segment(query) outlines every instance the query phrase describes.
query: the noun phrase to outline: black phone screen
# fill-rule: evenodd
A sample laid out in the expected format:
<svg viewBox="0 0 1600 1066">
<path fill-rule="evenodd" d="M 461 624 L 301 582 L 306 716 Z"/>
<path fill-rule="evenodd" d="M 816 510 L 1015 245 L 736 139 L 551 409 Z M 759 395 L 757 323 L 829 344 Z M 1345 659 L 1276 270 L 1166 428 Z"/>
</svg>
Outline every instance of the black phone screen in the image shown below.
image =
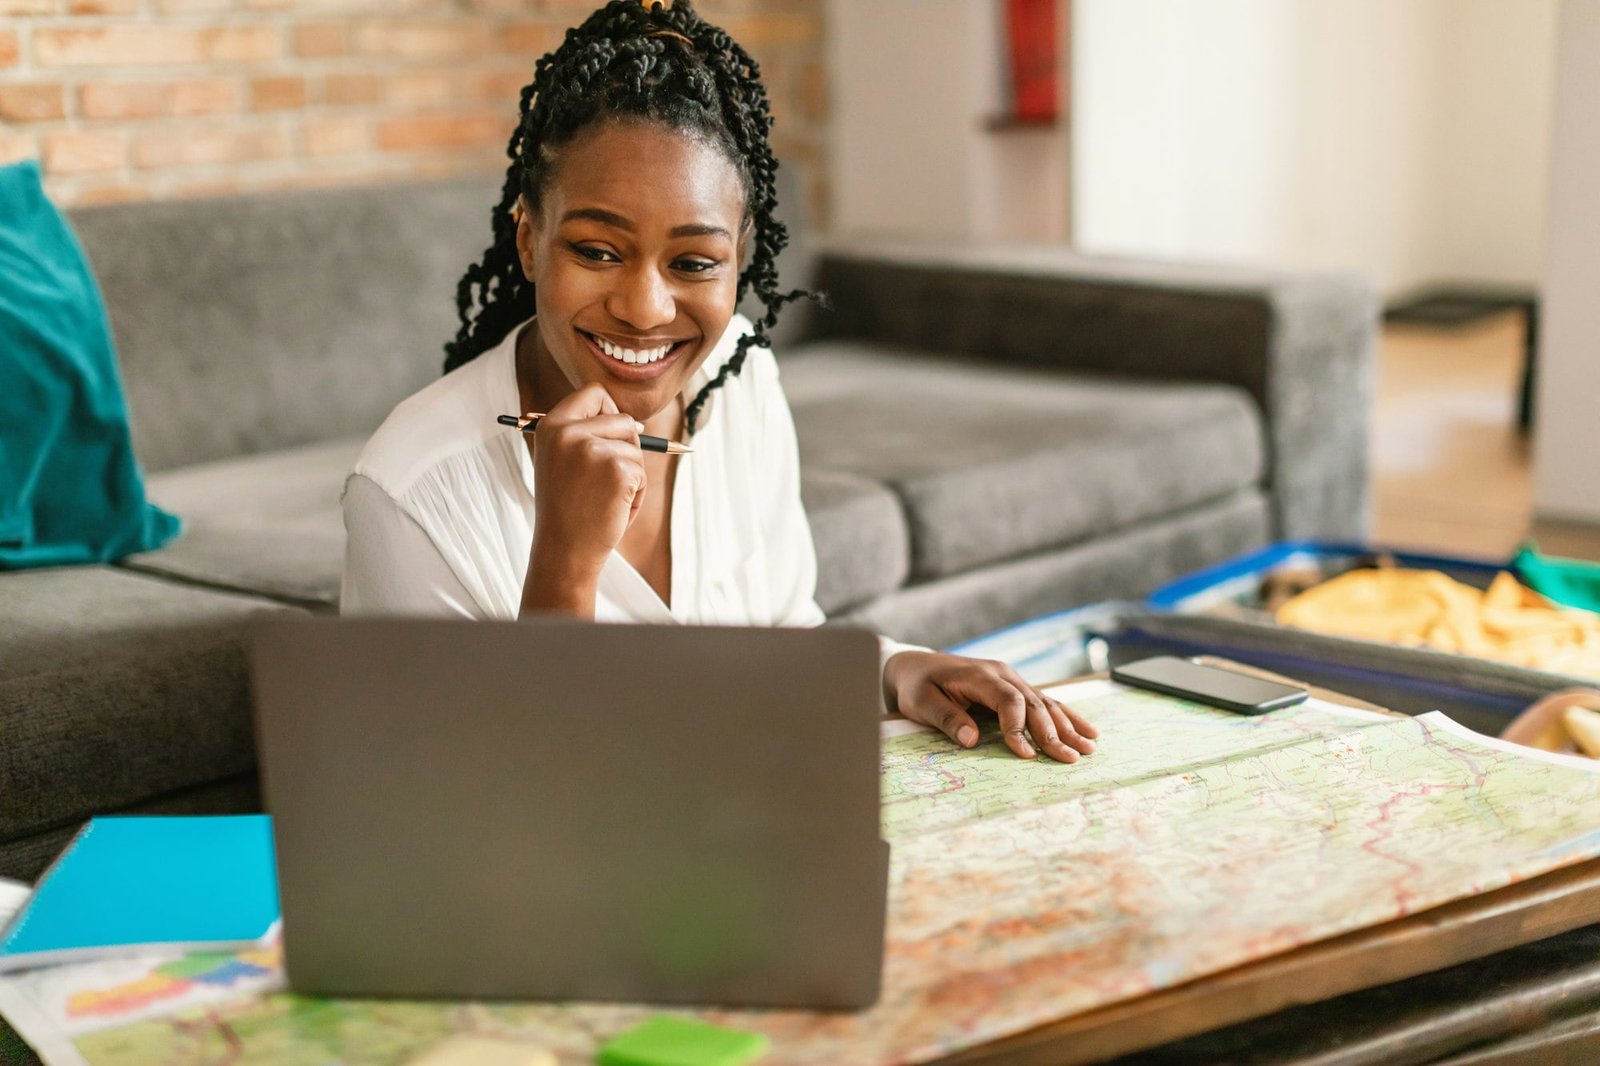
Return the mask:
<svg viewBox="0 0 1600 1066">
<path fill-rule="evenodd" d="M 1115 681 L 1244 714 L 1257 714 L 1298 703 L 1308 697 L 1305 689 L 1262 679 L 1223 668 L 1201 665 L 1173 656 L 1158 656 L 1111 668 L 1111 678 Z"/>
</svg>

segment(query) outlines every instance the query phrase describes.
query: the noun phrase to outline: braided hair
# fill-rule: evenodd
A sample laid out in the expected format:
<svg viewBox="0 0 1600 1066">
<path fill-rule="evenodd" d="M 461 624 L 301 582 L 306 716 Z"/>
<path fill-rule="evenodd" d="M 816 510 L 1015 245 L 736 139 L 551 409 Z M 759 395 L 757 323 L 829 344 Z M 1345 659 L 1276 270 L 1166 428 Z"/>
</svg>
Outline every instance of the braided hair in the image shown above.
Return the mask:
<svg viewBox="0 0 1600 1066">
<path fill-rule="evenodd" d="M 521 91 L 519 121 L 507 148 L 509 159 L 502 199 L 491 216 L 494 242 L 458 283 L 457 304 L 461 324 L 454 341 L 444 344 L 446 373 L 499 344 L 517 326 L 535 314 L 535 286 L 521 271 L 513 209 L 519 194 L 537 210 L 541 184 L 551 172 L 559 149 L 592 123 L 617 118 L 643 118 L 718 146 L 738 172 L 745 196 L 744 227 L 753 226 L 751 257 L 737 280 L 737 302 L 753 291 L 765 309 L 751 332 L 739 338 L 734 353 L 686 408 L 686 430 L 691 434 L 711 392 L 739 373 L 751 346 L 769 346 L 768 334 L 785 304 L 814 295 L 799 289 L 780 293 L 775 259 L 788 243 L 786 227 L 774 218 L 776 162 L 766 138 L 773 123 L 757 63 L 722 30 L 704 21 L 685 0 L 666 6 L 659 0 L 612 0 L 566 34 L 563 44 L 537 61 L 533 81 Z"/>
</svg>

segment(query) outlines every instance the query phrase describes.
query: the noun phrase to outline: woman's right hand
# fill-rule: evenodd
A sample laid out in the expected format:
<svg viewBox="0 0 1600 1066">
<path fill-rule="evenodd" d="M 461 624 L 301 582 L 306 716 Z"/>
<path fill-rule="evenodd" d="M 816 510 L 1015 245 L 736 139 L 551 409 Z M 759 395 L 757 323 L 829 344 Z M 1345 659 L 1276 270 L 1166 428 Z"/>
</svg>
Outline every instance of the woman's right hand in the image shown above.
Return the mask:
<svg viewBox="0 0 1600 1066">
<path fill-rule="evenodd" d="M 630 416 L 621 413 L 602 385 L 588 384 L 557 403 L 540 422 L 528 442 L 533 454 L 535 483 L 535 526 L 529 572 L 523 595 L 523 609 L 570 610 L 593 616 L 593 592 L 602 569 L 643 502 L 647 481 L 638 439 L 642 427 Z"/>
</svg>

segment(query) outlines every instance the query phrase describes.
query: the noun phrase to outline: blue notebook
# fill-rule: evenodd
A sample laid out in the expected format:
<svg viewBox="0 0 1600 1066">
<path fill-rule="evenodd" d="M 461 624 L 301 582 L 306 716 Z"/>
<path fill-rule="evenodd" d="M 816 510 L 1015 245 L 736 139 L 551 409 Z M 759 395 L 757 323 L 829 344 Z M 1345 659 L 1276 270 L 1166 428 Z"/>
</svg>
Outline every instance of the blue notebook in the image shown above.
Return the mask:
<svg viewBox="0 0 1600 1066">
<path fill-rule="evenodd" d="M 109 817 L 92 819 L 44 876 L 29 901 L 0 933 L 0 972 L 161 949 L 225 949 L 256 944 L 271 933 L 280 916 L 270 818 L 265 815 L 185 817 Z"/>
</svg>

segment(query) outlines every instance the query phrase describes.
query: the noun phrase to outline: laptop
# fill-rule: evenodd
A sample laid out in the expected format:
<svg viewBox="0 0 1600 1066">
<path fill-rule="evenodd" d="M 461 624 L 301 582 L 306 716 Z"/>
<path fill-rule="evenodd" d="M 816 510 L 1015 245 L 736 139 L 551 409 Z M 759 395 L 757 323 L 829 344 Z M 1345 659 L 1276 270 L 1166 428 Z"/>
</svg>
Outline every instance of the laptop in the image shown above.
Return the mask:
<svg viewBox="0 0 1600 1066">
<path fill-rule="evenodd" d="M 617 1001 L 752 1007 L 855 1009 L 876 1001 L 882 971 L 888 848 L 879 837 L 879 667 L 877 638 L 862 630 L 610 625 L 551 619 L 508 622 L 374 618 L 260 619 L 252 635 L 252 676 L 264 796 L 274 824 L 288 981 L 296 991 L 315 995 Z"/>
</svg>

